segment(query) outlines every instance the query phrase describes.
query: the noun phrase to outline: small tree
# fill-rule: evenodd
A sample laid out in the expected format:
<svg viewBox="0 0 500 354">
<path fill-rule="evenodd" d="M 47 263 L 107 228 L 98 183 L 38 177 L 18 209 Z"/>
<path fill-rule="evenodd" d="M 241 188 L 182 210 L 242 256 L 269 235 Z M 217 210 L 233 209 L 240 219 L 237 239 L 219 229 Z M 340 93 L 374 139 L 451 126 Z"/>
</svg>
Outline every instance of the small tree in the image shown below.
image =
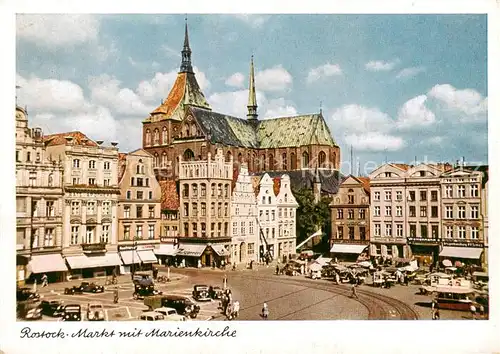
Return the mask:
<svg viewBox="0 0 500 354">
<path fill-rule="evenodd" d="M 314 196 L 312 191 L 308 189 L 302 189 L 294 191 L 294 195 L 299 205 L 297 212 L 297 221 L 296 225 L 297 245 L 303 241 L 321 228 L 322 232 L 324 233 L 320 243 L 315 246 L 315 251 L 322 252 L 326 252 L 328 249 L 331 230 L 331 217 L 329 205 L 332 199 L 328 197 L 323 197 L 316 205 L 314 202 Z"/>
</svg>

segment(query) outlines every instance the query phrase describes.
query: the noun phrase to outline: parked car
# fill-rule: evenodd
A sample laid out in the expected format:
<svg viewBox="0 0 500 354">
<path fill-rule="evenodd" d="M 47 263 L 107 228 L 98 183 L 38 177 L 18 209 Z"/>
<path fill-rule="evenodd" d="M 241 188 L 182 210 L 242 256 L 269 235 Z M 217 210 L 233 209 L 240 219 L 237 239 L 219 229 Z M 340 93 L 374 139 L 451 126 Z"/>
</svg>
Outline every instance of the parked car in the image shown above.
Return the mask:
<svg viewBox="0 0 500 354">
<path fill-rule="evenodd" d="M 26 287 L 24 288 L 17 288 L 16 293 L 16 300 L 19 301 L 23 301 L 30 300 L 39 301 L 40 299 L 40 295 L 32 290 L 32 289 Z"/>
<path fill-rule="evenodd" d="M 82 320 L 81 311 L 81 306 L 76 304 L 69 304 L 71 305 L 66 305 L 64 308 L 64 313 L 62 317 L 62 321 L 80 321 Z"/>
<path fill-rule="evenodd" d="M 104 313 L 104 309 L 102 304 L 98 302 L 93 302 L 88 304 L 87 309 L 87 320 L 90 321 L 104 321 L 105 319 Z"/>
<path fill-rule="evenodd" d="M 321 279 L 321 269 L 316 269 L 318 270 L 310 270 L 309 274 L 306 276 L 314 280 L 315 279 Z"/>
<path fill-rule="evenodd" d="M 74 286 L 70 288 L 65 288 L 64 293 L 68 295 L 79 294 L 86 292 L 93 293 L 100 293 L 104 292 L 104 286 L 99 285 L 92 282 L 91 283 L 87 282 L 83 282 L 78 286 Z"/>
<path fill-rule="evenodd" d="M 163 307 L 167 307 L 172 308 L 176 310 L 178 314 L 188 317 L 192 318 L 196 318 L 200 310 L 200 306 L 196 305 L 193 301 L 186 297 L 177 295 L 166 295 L 164 296 L 151 296 L 144 299 L 144 304 L 152 310 Z"/>
<path fill-rule="evenodd" d="M 150 296 L 160 295 L 164 293 L 163 292 L 159 290 L 155 289 L 154 285 L 145 285 L 135 284 L 134 286 L 134 290 L 133 297 L 135 300 L 139 299 L 143 299 Z"/>
<path fill-rule="evenodd" d="M 150 312 L 146 312 L 142 313 L 139 317 L 139 320 L 146 321 L 162 321 L 165 319 L 163 314 L 159 313 L 160 312 L 148 311 Z"/>
<path fill-rule="evenodd" d="M 209 289 L 209 297 L 215 300 L 216 299 L 220 299 L 222 298 L 223 290 L 218 286 L 210 286 Z"/>
<path fill-rule="evenodd" d="M 154 281 L 153 280 L 152 275 L 147 272 L 136 272 L 138 273 L 134 273 L 133 279 L 133 283 L 136 285 L 146 286 L 150 286 L 154 285 Z"/>
<path fill-rule="evenodd" d="M 64 294 L 69 295 L 79 294 L 83 293 L 82 288 L 79 286 L 74 286 L 70 288 L 65 288 L 64 290 Z"/>
<path fill-rule="evenodd" d="M 166 307 L 162 307 L 154 310 L 154 312 L 156 312 L 161 313 L 164 317 L 165 320 L 170 321 L 186 321 L 187 319 L 184 315 L 179 315 L 175 309 Z"/>
<path fill-rule="evenodd" d="M 27 300 L 25 301 L 21 301 L 16 304 L 16 312 L 17 318 L 24 320 L 37 320 L 42 318 L 42 309 L 37 301 L 31 300 Z"/>
<path fill-rule="evenodd" d="M 61 317 L 64 313 L 64 306 L 62 301 L 56 300 L 43 300 L 40 305 L 42 309 L 42 314 L 47 316 L 56 317 Z"/>
<path fill-rule="evenodd" d="M 193 298 L 198 301 L 210 301 L 211 299 L 209 295 L 209 287 L 206 285 L 195 285 L 192 294 Z"/>
</svg>

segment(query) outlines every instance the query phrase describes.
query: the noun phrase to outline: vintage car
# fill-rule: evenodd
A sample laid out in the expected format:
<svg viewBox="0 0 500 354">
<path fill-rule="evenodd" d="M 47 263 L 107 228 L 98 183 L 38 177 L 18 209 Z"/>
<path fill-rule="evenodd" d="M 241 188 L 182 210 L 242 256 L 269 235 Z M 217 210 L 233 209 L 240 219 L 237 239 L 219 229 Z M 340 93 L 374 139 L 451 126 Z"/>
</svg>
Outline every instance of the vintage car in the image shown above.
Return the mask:
<svg viewBox="0 0 500 354">
<path fill-rule="evenodd" d="M 149 307 L 150 311 L 158 308 L 165 307 L 172 308 L 176 310 L 178 314 L 188 317 L 192 318 L 196 318 L 200 310 L 200 306 L 196 305 L 193 301 L 186 297 L 177 295 L 162 295 L 158 296 L 151 296 L 144 299 L 144 304 Z"/>
<path fill-rule="evenodd" d="M 166 307 L 162 307 L 154 310 L 154 312 L 157 312 L 163 315 L 165 320 L 168 321 L 186 321 L 187 319 L 184 315 L 179 315 L 175 309 Z"/>
<path fill-rule="evenodd" d="M 43 300 L 40 305 L 42 310 L 42 314 L 47 316 L 56 317 L 61 317 L 64 313 L 64 306 L 62 301 L 56 300 Z"/>
<path fill-rule="evenodd" d="M 80 294 L 85 292 L 94 293 L 100 293 L 104 292 L 104 287 L 100 285 L 96 284 L 92 282 L 91 283 L 87 282 L 83 282 L 78 286 L 74 286 L 70 288 L 65 288 L 64 293 L 68 295 L 72 295 L 78 293 Z"/>
<path fill-rule="evenodd" d="M 62 321 L 80 321 L 82 320 L 81 311 L 81 306 L 77 304 L 69 304 L 71 305 L 66 305 L 64 308 L 64 313 L 62 317 Z"/>
<path fill-rule="evenodd" d="M 146 312 L 142 313 L 139 317 L 139 320 L 144 321 L 161 321 L 165 320 L 164 315 L 158 312 L 152 311 L 148 311 L 150 312 Z"/>
<path fill-rule="evenodd" d="M 145 285 L 135 284 L 134 287 L 133 299 L 135 300 L 139 299 L 143 299 L 150 296 L 159 295 L 163 294 L 162 291 L 155 289 L 154 285 Z"/>
<path fill-rule="evenodd" d="M 40 296 L 38 293 L 34 292 L 29 288 L 17 288 L 16 293 L 16 300 L 18 301 L 22 301 L 31 300 L 38 301 L 40 300 Z"/>
<path fill-rule="evenodd" d="M 16 312 L 17 318 L 24 320 L 37 320 L 42 318 L 42 309 L 39 305 L 39 302 L 31 299 L 25 301 L 21 301 L 16 304 Z"/>
<path fill-rule="evenodd" d="M 87 309 L 87 320 L 90 321 L 104 321 L 105 319 L 104 312 L 104 308 L 102 304 L 97 302 L 93 302 L 88 304 Z"/>
<path fill-rule="evenodd" d="M 308 274 L 307 277 L 313 279 L 321 279 L 321 275 L 322 275 L 321 269 L 311 269 Z"/>
<path fill-rule="evenodd" d="M 133 276 L 133 281 L 134 285 L 149 286 L 154 285 L 154 281 L 153 280 L 152 275 L 147 272 L 135 272 Z"/>
<path fill-rule="evenodd" d="M 195 300 L 200 301 L 210 301 L 211 299 L 209 295 L 209 287 L 206 285 L 195 285 L 193 289 L 192 295 Z"/>
<path fill-rule="evenodd" d="M 223 294 L 223 291 L 221 287 L 217 286 L 210 286 L 209 289 L 209 294 L 210 298 L 214 299 L 221 299 Z"/>
</svg>

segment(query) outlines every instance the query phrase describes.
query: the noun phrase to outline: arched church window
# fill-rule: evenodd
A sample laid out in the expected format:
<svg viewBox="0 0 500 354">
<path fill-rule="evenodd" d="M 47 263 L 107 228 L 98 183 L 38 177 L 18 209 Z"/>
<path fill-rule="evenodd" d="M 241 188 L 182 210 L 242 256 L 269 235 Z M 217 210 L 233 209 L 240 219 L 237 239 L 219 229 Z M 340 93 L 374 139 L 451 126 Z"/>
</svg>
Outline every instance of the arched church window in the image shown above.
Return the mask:
<svg viewBox="0 0 500 354">
<path fill-rule="evenodd" d="M 146 146 L 150 146 L 151 144 L 151 133 L 149 129 L 146 130 L 145 140 L 145 144 Z"/>
<path fill-rule="evenodd" d="M 321 151 L 318 156 L 319 164 L 320 167 L 325 167 L 324 165 L 326 161 L 326 156 L 325 152 Z"/>
<path fill-rule="evenodd" d="M 302 168 L 307 168 L 309 164 L 309 154 L 307 152 L 303 152 L 302 157 Z"/>
<path fill-rule="evenodd" d="M 158 145 L 160 142 L 160 136 L 159 131 L 160 130 L 156 129 L 154 131 L 154 142 L 153 140 L 154 145 Z"/>
<path fill-rule="evenodd" d="M 295 153 L 291 153 L 291 170 L 296 170 L 297 168 L 297 161 Z"/>
<path fill-rule="evenodd" d="M 168 132 L 166 127 L 163 127 L 162 136 L 162 144 L 164 144 L 164 145 L 168 143 Z"/>
<path fill-rule="evenodd" d="M 270 170 L 274 170 L 274 158 L 273 154 L 270 154 L 268 158 L 268 169 Z"/>
<path fill-rule="evenodd" d="M 287 170 L 287 155 L 288 154 L 284 153 L 282 155 L 282 170 Z"/>
<path fill-rule="evenodd" d="M 186 149 L 183 155 L 183 160 L 188 161 L 193 161 L 195 156 L 192 150 L 190 149 Z"/>
</svg>

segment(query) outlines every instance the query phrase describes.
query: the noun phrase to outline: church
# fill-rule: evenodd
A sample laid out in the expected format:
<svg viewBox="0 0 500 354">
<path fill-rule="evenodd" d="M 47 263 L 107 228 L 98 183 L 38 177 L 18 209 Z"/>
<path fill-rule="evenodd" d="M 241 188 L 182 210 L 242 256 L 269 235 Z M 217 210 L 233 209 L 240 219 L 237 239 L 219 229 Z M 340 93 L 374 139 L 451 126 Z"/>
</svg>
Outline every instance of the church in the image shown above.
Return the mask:
<svg viewBox="0 0 500 354">
<path fill-rule="evenodd" d="M 143 148 L 154 156 L 154 165 L 158 180 L 175 180 L 179 177 L 178 165 L 180 156 L 182 160 L 205 160 L 210 152 L 213 157 L 218 149 L 222 149 L 227 161 L 233 159 L 236 172 L 240 163 L 246 163 L 251 174 L 261 174 L 265 172 L 280 175 L 286 171 L 291 176 L 293 185 L 294 181 L 308 188 L 314 178 L 316 169 L 326 172 L 327 178 L 336 182 L 325 181 L 331 188 L 326 193 L 335 193 L 340 162 L 340 151 L 321 112 L 312 114 L 287 117 L 267 117 L 259 120 L 253 58 L 250 65 L 249 92 L 246 118 L 236 117 L 213 111 L 200 88 L 193 71 L 189 41 L 188 28 L 186 23 L 180 70 L 167 98 L 143 121 Z"/>
</svg>

